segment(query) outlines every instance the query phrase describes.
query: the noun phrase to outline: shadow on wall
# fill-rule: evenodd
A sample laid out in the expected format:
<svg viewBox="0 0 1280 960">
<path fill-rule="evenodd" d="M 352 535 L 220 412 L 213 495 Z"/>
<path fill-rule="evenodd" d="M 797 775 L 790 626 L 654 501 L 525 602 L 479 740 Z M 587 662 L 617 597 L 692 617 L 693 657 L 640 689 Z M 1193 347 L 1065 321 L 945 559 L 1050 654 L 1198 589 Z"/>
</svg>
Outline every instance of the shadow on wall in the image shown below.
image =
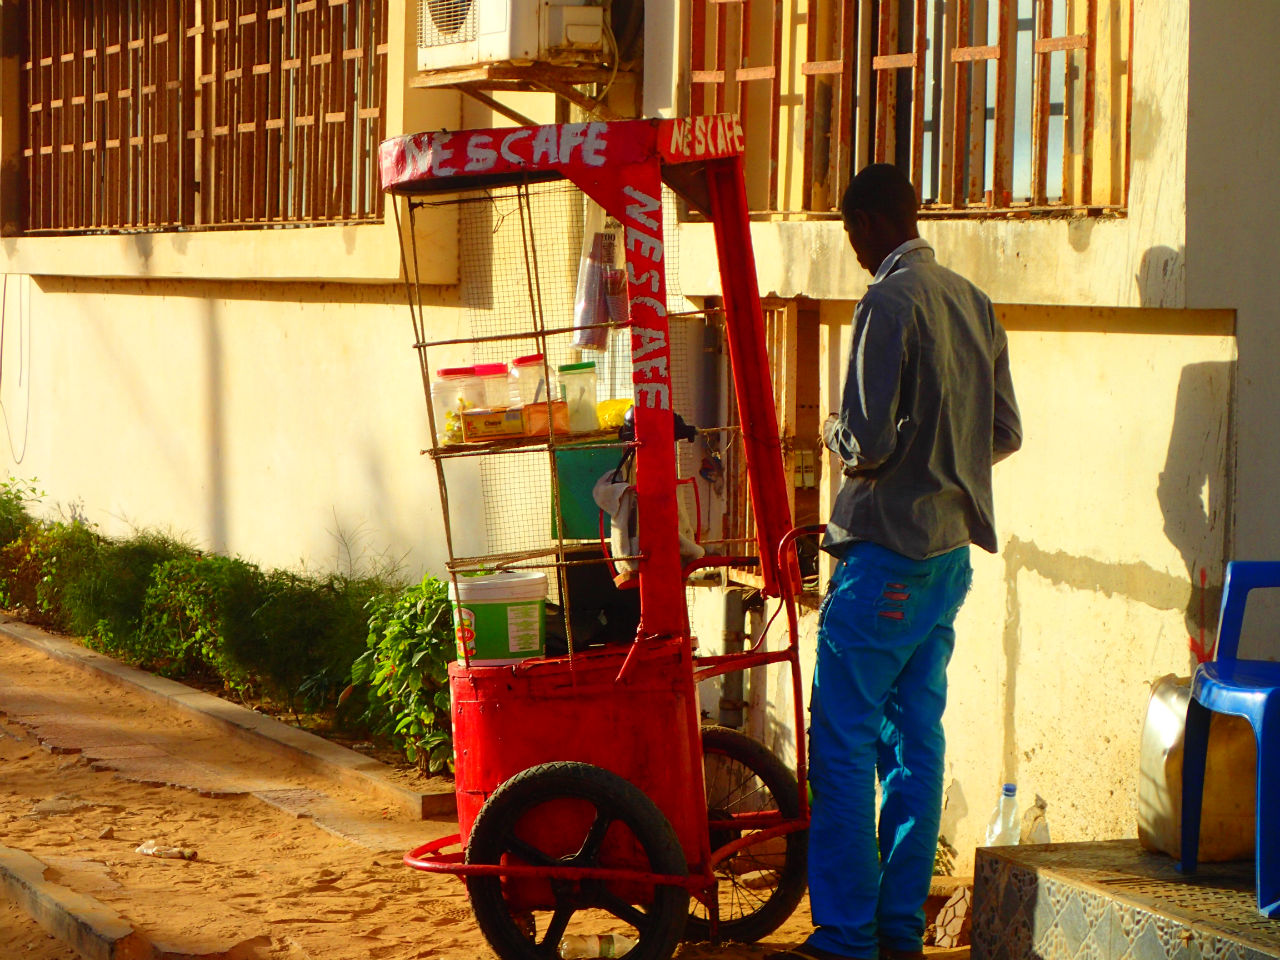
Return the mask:
<svg viewBox="0 0 1280 960">
<path fill-rule="evenodd" d="M 1164 519 L 1164 532 L 1183 558 L 1191 588 L 1184 617 L 1193 653 L 1213 649 L 1226 555 L 1230 538 L 1230 490 L 1231 408 L 1236 364 L 1232 360 L 1188 364 L 1180 373 L 1172 427 L 1165 465 L 1158 478 L 1156 494 Z M 1142 307 L 1162 307 L 1171 302 L 1185 302 L 1185 251 L 1157 245 L 1143 255 L 1136 280 Z"/>
<path fill-rule="evenodd" d="M 229 553 L 225 405 L 225 388 L 223 376 L 224 352 L 215 299 L 208 298 L 204 301 L 201 319 L 204 340 L 207 434 L 209 444 L 206 485 L 208 514 L 207 525 L 210 547 L 215 553 Z"/>
<path fill-rule="evenodd" d="M 1163 516 L 1163 531 L 1182 557 L 1187 577 L 1175 576 L 1142 562 L 1116 563 L 1044 549 L 1012 536 L 1001 551 L 1005 569 L 1006 615 L 1002 637 L 1006 681 L 1003 716 L 1003 778 L 1016 783 L 1021 756 L 1016 725 L 1018 673 L 1021 657 L 1021 604 L 1017 579 L 1022 572 L 1032 572 L 1052 583 L 1075 590 L 1125 598 L 1155 609 L 1181 612 L 1189 635 L 1187 658 L 1188 672 L 1196 660 L 1194 646 L 1205 641 L 1211 648 L 1229 535 L 1229 496 L 1230 404 L 1235 362 L 1217 361 L 1188 364 L 1180 372 L 1170 437 L 1163 467 L 1154 481 L 1154 492 Z M 1160 308 L 1183 301 L 1184 258 L 1181 251 L 1156 246 L 1145 253 L 1136 279 L 1142 306 Z M 1167 335 L 1157 324 L 1150 331 L 1158 337 Z"/>
</svg>

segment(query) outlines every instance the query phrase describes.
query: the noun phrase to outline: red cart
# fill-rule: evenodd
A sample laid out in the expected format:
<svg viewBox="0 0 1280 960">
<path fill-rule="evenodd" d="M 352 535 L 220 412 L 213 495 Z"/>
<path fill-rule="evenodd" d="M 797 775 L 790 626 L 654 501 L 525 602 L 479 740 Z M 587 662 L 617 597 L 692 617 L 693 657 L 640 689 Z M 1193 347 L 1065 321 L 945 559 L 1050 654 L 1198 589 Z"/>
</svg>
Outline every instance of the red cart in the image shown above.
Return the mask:
<svg viewBox="0 0 1280 960">
<path fill-rule="evenodd" d="M 459 833 L 405 855 L 411 868 L 455 874 L 465 880 L 479 925 L 497 954 L 506 960 L 552 957 L 570 933 L 622 933 L 634 941 L 631 960 L 666 960 L 682 939 L 757 940 L 785 921 L 804 894 L 808 816 L 803 735 L 797 736 L 795 774 L 755 739 L 701 721 L 696 685 L 705 679 L 775 663 L 790 663 L 796 731 L 804 731 L 795 602 L 800 583 L 788 499 L 749 230 L 738 119 L 720 116 L 673 120 L 637 120 L 419 134 L 390 139 L 380 147 L 383 189 L 408 198 L 409 221 L 400 223 L 418 351 L 434 436 L 441 412 L 432 409 L 429 352 L 462 346 L 542 355 L 549 384 L 554 354 L 585 326 L 546 308 L 548 243 L 536 237 L 540 186 L 554 181 L 585 194 L 616 220 L 625 251 L 627 314 L 585 325 L 619 331 L 634 405 L 634 432 L 564 436 L 549 402 L 539 430 L 525 436 L 436 444 L 431 451 L 442 492 L 453 579 L 474 570 L 553 569 L 563 608 L 573 605 L 570 586 L 576 564 L 629 562 L 638 576 L 639 626 L 631 643 L 593 648 L 576 643 L 566 614 L 568 655 L 527 659 L 517 664 L 483 665 L 466 655 L 450 667 Z M 754 524 L 753 543 L 683 563 L 679 535 L 673 324 L 667 305 L 664 183 L 709 221 L 715 235 L 722 286 L 721 314 Z M 552 472 L 552 505 L 567 496 L 555 469 L 567 449 L 628 451 L 633 456 L 638 548 L 631 557 L 584 556 L 562 524 L 545 546 L 470 555 L 458 541 L 458 497 L 450 505 L 450 465 L 460 458 L 532 456 Z M 488 245 L 477 269 L 522 272 L 529 301 L 518 324 L 502 309 L 503 324 L 453 339 L 430 339 L 424 319 L 424 286 L 416 283 L 430 218 L 451 204 L 453 216 L 480 215 L 491 229 L 465 229 Z M 762 592 L 786 612 L 787 640 L 715 656 L 695 656 L 684 583 L 694 569 L 753 564 Z M 503 259 L 496 228 L 519 220 L 519 254 Z M 491 500 L 484 505 L 489 521 L 505 507 Z"/>
</svg>

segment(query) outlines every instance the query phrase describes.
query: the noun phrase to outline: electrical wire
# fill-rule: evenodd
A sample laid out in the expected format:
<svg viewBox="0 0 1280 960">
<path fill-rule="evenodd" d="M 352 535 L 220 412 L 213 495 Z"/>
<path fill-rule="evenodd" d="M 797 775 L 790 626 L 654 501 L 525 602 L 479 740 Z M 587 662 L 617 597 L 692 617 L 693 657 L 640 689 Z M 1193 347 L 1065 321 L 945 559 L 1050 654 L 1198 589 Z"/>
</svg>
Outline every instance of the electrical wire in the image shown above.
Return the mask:
<svg viewBox="0 0 1280 960">
<path fill-rule="evenodd" d="M 0 412 L 3 416 L 8 443 L 15 464 L 21 464 L 25 457 L 29 432 L 30 398 L 28 394 L 24 423 L 24 434 L 21 454 L 15 449 L 7 409 L 0 398 Z M 4 372 L 4 344 L 6 339 L 9 275 L 5 273 L 0 292 L 0 395 L 2 395 Z M 19 388 L 23 387 L 23 372 L 27 365 L 25 328 L 22 322 L 24 312 L 20 304 L 19 313 Z"/>
</svg>

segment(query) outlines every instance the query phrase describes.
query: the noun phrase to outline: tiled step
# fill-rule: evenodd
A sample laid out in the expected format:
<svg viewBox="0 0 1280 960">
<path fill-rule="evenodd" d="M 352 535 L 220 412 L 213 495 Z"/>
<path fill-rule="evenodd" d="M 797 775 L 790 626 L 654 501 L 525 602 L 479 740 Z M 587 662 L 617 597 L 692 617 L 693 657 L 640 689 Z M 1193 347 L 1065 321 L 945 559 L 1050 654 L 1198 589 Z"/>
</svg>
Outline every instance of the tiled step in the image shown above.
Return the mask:
<svg viewBox="0 0 1280 960">
<path fill-rule="evenodd" d="M 1280 922 L 1262 917 L 1256 909 L 1253 861 L 1203 865 L 1195 876 L 1181 876 L 1170 857 L 1144 852 L 1136 840 L 979 849 L 976 857 L 971 956 L 975 960 L 1252 960 L 1280 957 Z"/>
</svg>

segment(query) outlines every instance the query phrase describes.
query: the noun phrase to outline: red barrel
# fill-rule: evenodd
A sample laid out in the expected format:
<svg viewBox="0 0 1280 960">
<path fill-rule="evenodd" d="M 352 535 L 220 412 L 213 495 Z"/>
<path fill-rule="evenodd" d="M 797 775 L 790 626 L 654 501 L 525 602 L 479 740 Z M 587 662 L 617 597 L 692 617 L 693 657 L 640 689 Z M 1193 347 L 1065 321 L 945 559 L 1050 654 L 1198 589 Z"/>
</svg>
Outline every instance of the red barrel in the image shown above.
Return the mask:
<svg viewBox="0 0 1280 960">
<path fill-rule="evenodd" d="M 500 784 L 527 768 L 551 761 L 580 761 L 600 766 L 629 780 L 643 791 L 669 819 L 692 871 L 709 859 L 707 821 L 696 696 L 686 644 L 678 639 L 577 655 L 572 658 L 539 659 L 513 665 L 467 667 L 460 661 L 450 665 L 456 768 L 456 788 L 460 835 L 465 843 L 480 807 Z M 633 650 L 622 680 L 618 675 Z"/>
</svg>

